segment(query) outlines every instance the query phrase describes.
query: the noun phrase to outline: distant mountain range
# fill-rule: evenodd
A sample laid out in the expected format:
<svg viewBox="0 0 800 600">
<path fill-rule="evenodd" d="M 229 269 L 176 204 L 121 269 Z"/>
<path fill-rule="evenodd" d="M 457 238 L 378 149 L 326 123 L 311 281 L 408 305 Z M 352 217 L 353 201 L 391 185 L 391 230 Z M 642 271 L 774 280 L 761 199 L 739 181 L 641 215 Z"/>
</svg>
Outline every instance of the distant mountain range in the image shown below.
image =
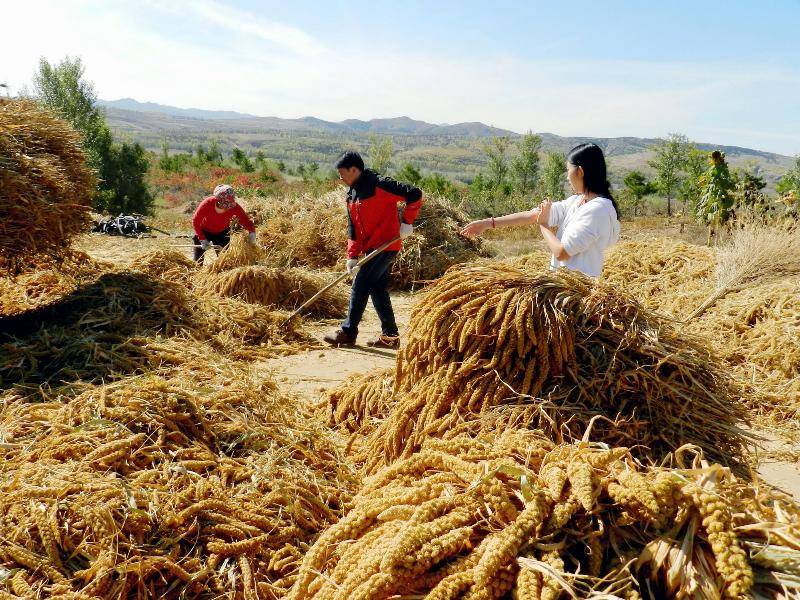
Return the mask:
<svg viewBox="0 0 800 600">
<path fill-rule="evenodd" d="M 269 158 L 293 164 L 311 161 L 327 165 L 345 148 L 368 149 L 370 134 L 392 135 L 395 167 L 409 162 L 425 170 L 437 171 L 467 182 L 485 168 L 486 158 L 482 148 L 488 138 L 496 136 L 520 137 L 518 133 L 477 122 L 450 124 L 432 124 L 405 116 L 365 120 L 349 119 L 339 122 L 327 121 L 310 116 L 294 119 L 263 117 L 232 111 L 216 111 L 193 108 L 180 108 L 126 98 L 118 100 L 97 102 L 105 108 L 109 124 L 116 133 L 140 142 L 148 149 L 160 150 L 165 139 L 171 151 L 185 151 L 215 139 L 227 152 L 235 146 L 254 152 L 259 149 Z M 593 141 L 602 147 L 611 164 L 612 180 L 619 182 L 630 169 L 650 170 L 647 163 L 652 156 L 651 148 L 658 140 L 651 138 L 626 137 L 610 138 L 566 137 L 541 132 L 543 149 L 565 152 L 579 143 Z M 699 149 L 725 151 L 732 165 L 756 164 L 771 185 L 792 166 L 793 158 L 781 155 L 742 147 L 697 143 Z"/>
<path fill-rule="evenodd" d="M 111 115 L 125 116 L 116 110 L 151 113 L 209 121 L 225 121 L 228 128 L 247 127 L 284 130 L 308 130 L 344 133 L 418 135 L 435 135 L 481 137 L 501 136 L 503 135 L 516 136 L 517 133 L 476 122 L 436 125 L 404 116 L 395 118 L 381 118 L 368 121 L 349 119 L 339 122 L 327 121 L 309 116 L 296 119 L 283 119 L 275 117 L 258 117 L 253 115 L 231 111 L 217 111 L 192 108 L 185 109 L 149 102 L 139 102 L 130 98 L 111 101 L 99 100 L 98 104 L 106 108 Z M 197 127 L 202 127 L 203 123 L 197 123 Z"/>
</svg>

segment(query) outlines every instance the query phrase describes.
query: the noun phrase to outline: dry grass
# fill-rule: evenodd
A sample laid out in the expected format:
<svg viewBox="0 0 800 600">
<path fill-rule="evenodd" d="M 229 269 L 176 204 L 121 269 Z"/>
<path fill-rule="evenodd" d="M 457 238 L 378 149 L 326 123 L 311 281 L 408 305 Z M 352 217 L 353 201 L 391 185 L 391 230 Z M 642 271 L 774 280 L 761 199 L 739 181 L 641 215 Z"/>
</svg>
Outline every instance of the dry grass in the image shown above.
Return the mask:
<svg viewBox="0 0 800 600">
<path fill-rule="evenodd" d="M 0 223 L 0 269 L 18 270 L 34 256 L 44 254 L 54 257 L 63 254 L 71 237 L 87 230 L 90 222 L 88 205 L 95 186 L 95 177 L 87 165 L 85 156 L 80 146 L 80 136 L 71 127 L 31 101 L 0 98 Z"/>
<path fill-rule="evenodd" d="M 318 420 L 294 399 L 280 395 L 272 382 L 252 380 L 243 372 L 213 374 L 213 363 L 206 362 L 201 384 L 194 375 L 175 373 L 168 379 L 152 376 L 130 378 L 111 385 L 92 387 L 70 399 L 32 404 L 14 400 L 7 402 L 0 421 L 0 530 L 0 569 L 19 569 L 12 587 L 16 594 L 24 582 L 39 597 L 145 597 L 156 598 L 234 593 L 247 597 L 280 598 L 292 583 L 301 557 L 317 533 L 337 520 L 356 480 Z"/>
</svg>

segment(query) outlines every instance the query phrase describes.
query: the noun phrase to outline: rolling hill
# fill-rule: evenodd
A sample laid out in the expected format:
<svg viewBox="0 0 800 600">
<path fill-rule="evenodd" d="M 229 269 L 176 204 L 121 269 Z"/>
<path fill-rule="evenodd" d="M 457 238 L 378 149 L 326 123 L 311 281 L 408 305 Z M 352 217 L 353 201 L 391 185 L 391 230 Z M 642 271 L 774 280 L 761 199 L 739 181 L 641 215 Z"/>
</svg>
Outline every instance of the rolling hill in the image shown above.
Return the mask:
<svg viewBox="0 0 800 600">
<path fill-rule="evenodd" d="M 403 116 L 394 118 L 378 118 L 367 121 L 354 119 L 332 122 L 309 116 L 295 119 L 256 116 L 232 111 L 211 111 L 191 108 L 187 109 L 123 99 L 114 101 L 99 101 L 105 108 L 108 122 L 118 136 L 140 142 L 149 150 L 160 151 L 165 139 L 171 151 L 188 151 L 215 138 L 223 150 L 229 152 L 235 145 L 251 153 L 260 150 L 269 158 L 292 164 L 311 162 L 329 165 L 344 148 L 367 151 L 371 135 L 388 135 L 392 137 L 394 148 L 393 164 L 396 168 L 408 162 L 426 171 L 436 171 L 458 180 L 469 181 L 486 166 L 486 158 L 482 149 L 489 138 L 496 136 L 520 137 L 518 133 L 477 122 L 452 124 L 433 124 Z M 610 163 L 612 180 L 617 184 L 628 170 L 636 168 L 648 172 L 647 162 L 653 157 L 649 148 L 658 140 L 651 138 L 625 137 L 611 138 L 565 137 L 550 133 L 541 133 L 543 149 L 565 152 L 579 143 L 593 141 L 602 147 Z M 702 150 L 723 149 L 734 166 L 755 164 L 772 187 L 777 179 L 791 167 L 793 158 L 742 147 L 697 143 Z"/>
</svg>

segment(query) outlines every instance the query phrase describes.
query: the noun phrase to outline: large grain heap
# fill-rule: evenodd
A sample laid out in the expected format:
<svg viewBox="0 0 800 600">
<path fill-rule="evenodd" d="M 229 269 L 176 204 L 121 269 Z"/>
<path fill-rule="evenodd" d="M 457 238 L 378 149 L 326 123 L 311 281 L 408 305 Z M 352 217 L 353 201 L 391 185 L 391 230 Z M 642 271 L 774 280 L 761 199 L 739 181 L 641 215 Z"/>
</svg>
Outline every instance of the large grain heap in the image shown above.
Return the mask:
<svg viewBox="0 0 800 600">
<path fill-rule="evenodd" d="M 541 428 L 554 439 L 580 439 L 589 432 L 591 439 L 614 445 L 635 446 L 634 451 L 655 460 L 689 442 L 702 448 L 717 461 L 741 467 L 747 436 L 735 425 L 743 411 L 730 381 L 713 366 L 709 352 L 696 342 L 679 336 L 668 323 L 654 316 L 628 297 L 566 270 L 533 274 L 500 264 L 451 269 L 415 307 L 406 344 L 398 355 L 394 393 L 396 403 L 369 440 L 364 451 L 371 469 L 417 451 L 429 437 L 448 437 L 462 430 L 476 430 L 490 421 Z"/>
<path fill-rule="evenodd" d="M 38 255 L 47 254 L 53 256 L 63 254 L 71 237 L 87 230 L 89 223 L 89 203 L 95 187 L 95 177 L 87 165 L 80 144 L 80 136 L 66 123 L 31 101 L 0 98 L 0 269 L 18 269 Z"/>
</svg>

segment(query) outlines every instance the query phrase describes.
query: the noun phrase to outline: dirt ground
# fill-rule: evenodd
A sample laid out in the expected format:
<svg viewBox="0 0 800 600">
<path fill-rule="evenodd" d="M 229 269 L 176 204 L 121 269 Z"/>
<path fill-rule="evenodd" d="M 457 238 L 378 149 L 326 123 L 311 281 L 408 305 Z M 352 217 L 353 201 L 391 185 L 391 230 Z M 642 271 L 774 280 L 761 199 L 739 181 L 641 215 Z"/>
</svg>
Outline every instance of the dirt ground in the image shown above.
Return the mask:
<svg viewBox="0 0 800 600">
<path fill-rule="evenodd" d="M 359 346 L 352 348 L 334 348 L 314 349 L 290 356 L 277 358 L 254 365 L 255 369 L 271 371 L 280 384 L 294 391 L 309 402 L 318 402 L 326 391 L 334 387 L 352 373 L 362 373 L 395 365 L 396 351 L 369 348 L 362 344 L 381 332 L 375 310 L 369 305 L 360 328 Z M 800 446 L 787 444 L 768 432 L 758 432 L 765 440 L 758 471 L 764 480 L 800 499 Z M 119 265 L 127 264 L 138 253 L 158 248 L 173 247 L 190 255 L 191 249 L 187 247 L 191 240 L 161 237 L 139 239 L 127 239 L 93 235 L 86 236 L 78 242 L 77 247 L 100 259 L 111 261 Z M 392 298 L 401 337 L 408 327 L 414 295 L 406 293 L 393 293 Z M 521 237 L 504 240 L 498 245 L 499 254 L 509 256 L 531 250 L 539 245 Z M 337 320 L 310 324 L 311 333 L 322 343 L 322 336 L 338 326 Z M 638 231 L 634 235 L 644 235 Z"/>
</svg>

